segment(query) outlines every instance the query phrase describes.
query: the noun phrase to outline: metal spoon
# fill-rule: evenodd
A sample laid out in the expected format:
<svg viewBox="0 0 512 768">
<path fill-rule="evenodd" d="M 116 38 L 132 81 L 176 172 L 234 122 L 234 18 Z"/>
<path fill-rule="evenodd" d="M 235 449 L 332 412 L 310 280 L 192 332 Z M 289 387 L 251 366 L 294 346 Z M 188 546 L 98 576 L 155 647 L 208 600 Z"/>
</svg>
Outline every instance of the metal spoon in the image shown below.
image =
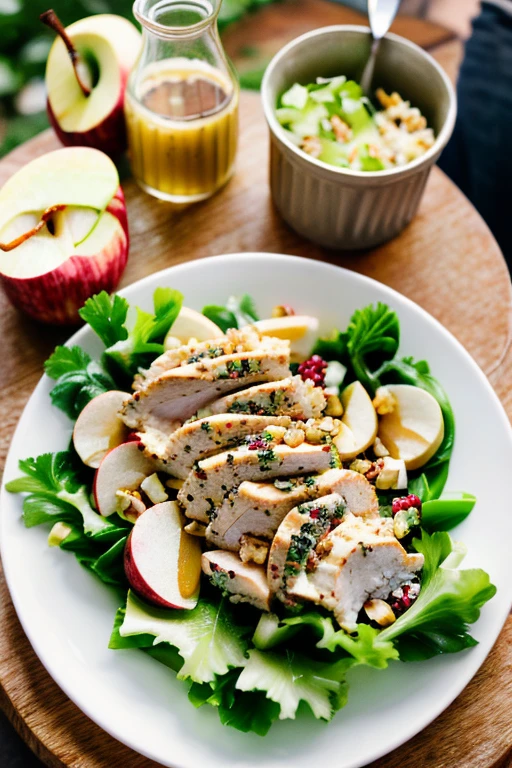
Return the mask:
<svg viewBox="0 0 512 768">
<path fill-rule="evenodd" d="M 368 12 L 372 38 L 372 42 L 370 56 L 366 64 L 361 77 L 361 86 L 366 96 L 370 97 L 370 92 L 377 55 L 381 41 L 388 31 L 397 13 L 401 0 L 368 0 Z"/>
</svg>

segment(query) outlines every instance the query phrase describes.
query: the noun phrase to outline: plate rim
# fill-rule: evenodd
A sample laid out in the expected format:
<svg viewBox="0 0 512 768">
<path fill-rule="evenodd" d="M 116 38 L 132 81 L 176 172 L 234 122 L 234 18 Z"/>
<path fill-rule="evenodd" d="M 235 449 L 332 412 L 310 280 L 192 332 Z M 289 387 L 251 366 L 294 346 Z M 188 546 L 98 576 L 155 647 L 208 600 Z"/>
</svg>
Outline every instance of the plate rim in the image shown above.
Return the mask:
<svg viewBox="0 0 512 768">
<path fill-rule="evenodd" d="M 339 272 L 362 284 L 372 284 L 389 296 L 405 303 L 416 312 L 420 312 L 428 322 L 433 323 L 445 338 L 457 346 L 494 403 L 507 432 L 512 454 L 512 427 L 503 405 L 483 371 L 459 340 L 438 320 L 417 303 L 395 289 L 368 276 L 329 262 L 294 255 L 269 252 L 249 251 L 215 255 L 184 261 L 148 275 L 116 291 L 120 296 L 128 296 L 139 291 L 141 286 L 145 286 L 173 273 L 197 269 L 205 262 L 217 261 L 227 266 L 245 259 L 266 259 L 299 265 L 305 263 L 326 273 Z M 28 641 L 39 660 L 54 682 L 80 711 L 106 733 L 138 754 L 158 762 L 153 754 L 136 743 L 129 734 L 120 736 L 115 727 L 107 727 L 95 717 L 95 711 L 81 701 L 80 692 L 74 693 L 72 685 L 62 678 L 52 661 L 46 662 L 36 634 L 30 630 L 21 605 L 22 599 L 18 593 L 13 572 L 6 553 L 5 537 L 4 533 L 6 514 L 0 513 L 0 555 L 7 587 L 18 618 Z M 430 707 L 426 715 L 419 718 L 417 727 L 405 737 L 397 736 L 383 748 L 375 747 L 372 752 L 364 757 L 364 764 L 357 758 L 346 764 L 345 768 L 359 768 L 392 752 L 420 733 L 444 712 L 469 684 L 485 661 L 495 644 L 509 615 L 510 609 L 504 600 L 504 609 L 496 608 L 495 615 L 498 619 L 498 630 L 492 642 L 483 655 L 475 657 L 469 677 L 461 674 L 462 683 L 457 682 L 447 696 L 438 695 L 435 706 Z M 47 376 L 43 373 L 30 395 L 20 415 L 10 441 L 0 491 L 0 509 L 5 509 L 7 499 L 13 498 L 5 489 L 5 477 L 15 460 L 13 446 L 24 414 L 37 391 L 43 386 Z M 94 334 L 87 324 L 76 331 L 63 343 L 67 346 L 80 343 L 81 338 Z M 184 768 L 185 764 L 172 762 L 173 768 Z M 512 604 L 512 583 L 509 596 Z M 480 644 L 471 650 L 477 651 Z"/>
</svg>

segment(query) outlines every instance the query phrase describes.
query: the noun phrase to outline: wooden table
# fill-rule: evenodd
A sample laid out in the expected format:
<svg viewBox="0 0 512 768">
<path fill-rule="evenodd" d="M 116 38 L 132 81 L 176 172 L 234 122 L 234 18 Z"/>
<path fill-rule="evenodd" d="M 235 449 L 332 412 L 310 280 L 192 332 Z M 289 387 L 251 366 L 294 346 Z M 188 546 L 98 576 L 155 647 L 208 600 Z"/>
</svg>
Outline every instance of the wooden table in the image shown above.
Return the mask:
<svg viewBox="0 0 512 768">
<path fill-rule="evenodd" d="M 267 135 L 257 95 L 244 92 L 241 104 L 241 142 L 238 166 L 240 170 L 231 183 L 212 200 L 179 212 L 142 194 L 130 179 L 123 184 L 127 199 L 132 240 L 130 260 L 121 285 L 128 284 L 159 269 L 188 260 L 221 253 L 255 251 L 291 253 L 336 263 L 380 280 L 412 298 L 442 322 L 463 343 L 489 377 L 508 413 L 512 417 L 511 285 L 504 260 L 490 232 L 466 199 L 438 169 L 433 170 L 418 216 L 399 238 L 373 251 L 355 254 L 328 252 L 300 238 L 283 224 L 271 203 L 266 178 Z M 32 650 L 21 629 L 0 570 L 0 705 L 37 755 L 49 766 L 96 768 L 149 768 L 156 765 L 113 740 L 80 712 L 51 680 Z M 512 623 L 510 619 L 483 667 L 459 698 L 432 725 L 395 752 L 372 764 L 372 768 L 506 768 L 512 758 L 512 728 L 509 703 L 512 695 Z M 56 344 L 63 342 L 69 331 L 43 327 L 19 315 L 0 294 L 0 358 L 3 362 L 2 421 L 0 428 L 0 461 L 3 465 L 11 436 L 21 411 L 41 373 L 43 362 Z M 59 145 L 49 131 L 0 161 L 0 185 L 25 162 Z"/>
</svg>

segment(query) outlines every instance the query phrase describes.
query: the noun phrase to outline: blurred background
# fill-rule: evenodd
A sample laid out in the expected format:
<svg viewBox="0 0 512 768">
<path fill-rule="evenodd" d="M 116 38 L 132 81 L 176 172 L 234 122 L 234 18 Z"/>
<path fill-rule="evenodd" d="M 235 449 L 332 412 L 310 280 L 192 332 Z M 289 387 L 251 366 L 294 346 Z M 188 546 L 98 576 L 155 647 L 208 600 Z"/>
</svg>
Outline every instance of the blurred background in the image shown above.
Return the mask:
<svg viewBox="0 0 512 768">
<path fill-rule="evenodd" d="M 52 3 L 48 0 L 0 0 L 0 157 L 48 126 L 45 107 L 44 71 L 47 56 L 54 34 L 39 21 L 39 15 L 51 5 L 65 25 L 91 14 L 112 12 L 132 19 L 132 0 L 56 0 Z M 469 34 L 471 16 L 477 12 L 478 0 L 402 0 L 401 13 L 427 18 L 449 28 L 461 40 Z M 266 64 L 274 51 L 260 51 L 249 45 L 235 51 L 232 44 L 230 52 L 239 68 L 243 87 L 258 88 Z M 257 17 L 258 8 L 276 1 L 290 12 L 293 3 L 276 0 L 223 0 L 220 13 L 219 24 L 222 33 L 248 17 Z M 344 5 L 365 13 L 367 0 L 345 0 Z"/>
</svg>

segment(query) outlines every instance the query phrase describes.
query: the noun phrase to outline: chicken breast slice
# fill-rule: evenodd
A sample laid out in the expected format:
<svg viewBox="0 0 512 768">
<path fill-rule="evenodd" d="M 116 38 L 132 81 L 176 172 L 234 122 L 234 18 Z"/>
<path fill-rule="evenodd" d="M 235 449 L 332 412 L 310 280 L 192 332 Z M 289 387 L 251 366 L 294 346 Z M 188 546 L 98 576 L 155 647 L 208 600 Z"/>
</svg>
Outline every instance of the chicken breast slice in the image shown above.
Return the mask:
<svg viewBox="0 0 512 768">
<path fill-rule="evenodd" d="M 236 413 L 270 415 L 287 415 L 296 420 L 300 419 L 319 418 L 326 406 L 325 396 L 321 387 L 315 387 L 311 380 L 303 381 L 299 375 L 285 378 L 281 381 L 275 381 L 251 387 L 224 397 L 211 404 L 210 409 L 211 413 Z"/>
<path fill-rule="evenodd" d="M 177 420 L 182 423 L 190 417 L 198 410 L 225 393 L 241 387 L 263 381 L 280 380 L 289 372 L 289 352 L 258 350 L 202 360 L 175 368 L 150 381 L 144 388 L 136 392 L 124 405 L 120 413 L 122 420 L 131 428 L 142 432 L 147 427 L 165 432 L 174 426 Z"/>
<path fill-rule="evenodd" d="M 308 600 L 320 605 L 333 612 L 340 626 L 350 632 L 356 628 L 358 615 L 367 599 L 386 599 L 392 591 L 410 581 L 423 567 L 424 559 L 421 553 L 408 554 L 393 534 L 393 521 L 388 518 L 361 518 L 345 512 L 340 523 L 327 534 L 318 537 L 316 547 L 311 532 L 316 523 L 305 510 L 298 518 L 297 513 L 298 508 L 287 515 L 276 534 L 269 557 L 268 577 L 272 592 L 276 591 L 278 597 L 286 603 Z M 306 549 L 308 554 L 300 562 L 300 568 L 296 569 L 297 551 L 302 552 Z"/>
<path fill-rule="evenodd" d="M 202 570 L 211 580 L 213 584 L 230 595 L 230 601 L 234 603 L 246 602 L 264 611 L 270 611 L 270 592 L 264 567 L 253 563 L 243 563 L 236 554 L 220 550 L 204 552 L 202 556 Z"/>
<path fill-rule="evenodd" d="M 223 356 L 257 350 L 270 350 L 286 352 L 288 347 L 287 342 L 277 338 L 260 335 L 254 328 L 249 327 L 242 329 L 229 329 L 225 335 L 218 338 L 202 342 L 195 342 L 167 351 L 154 360 L 149 369 L 141 372 L 135 377 L 134 386 L 135 390 L 143 389 L 147 384 L 159 378 L 165 373 L 177 367 L 197 362 L 204 359 L 212 359 Z"/>
<path fill-rule="evenodd" d="M 207 541 L 214 546 L 233 551 L 239 551 L 241 535 L 248 534 L 268 539 L 272 539 L 283 519 L 290 510 L 298 504 L 333 493 L 338 493 L 343 500 L 347 510 L 358 516 L 378 517 L 379 511 L 378 499 L 374 488 L 363 475 L 350 470 L 340 469 L 331 469 L 317 476 L 277 481 L 280 489 L 273 484 L 245 481 L 239 487 L 237 493 L 225 499 L 217 511 L 217 516 L 208 526 L 206 533 Z"/>
<path fill-rule="evenodd" d="M 276 445 L 268 442 L 268 447 L 262 450 L 251 450 L 246 447 L 218 454 L 198 462 L 197 467 L 190 473 L 178 495 L 178 500 L 184 506 L 187 517 L 204 522 L 215 518 L 217 507 L 245 480 L 269 479 L 284 476 L 290 476 L 327 470 L 333 463 L 339 461 L 336 449 L 331 445 L 312 445 L 304 443 L 296 448 L 291 448 L 284 444 Z"/>
<path fill-rule="evenodd" d="M 279 527 L 273 540 L 269 554 L 267 575 L 271 592 L 287 603 L 293 603 L 289 596 L 299 579 L 302 589 L 301 594 L 304 598 L 317 602 L 317 591 L 309 585 L 307 579 L 301 579 L 302 574 L 308 570 L 317 557 L 315 551 L 320 541 L 336 526 L 340 524 L 346 511 L 345 502 L 338 493 L 334 493 L 297 505 L 286 515 Z"/>
<path fill-rule="evenodd" d="M 259 434 L 272 425 L 287 428 L 291 423 L 290 417 L 260 416 L 237 414 L 220 414 L 188 423 L 179 428 L 169 436 L 154 430 L 138 433 L 145 454 L 157 462 L 158 468 L 178 478 L 185 479 L 192 469 L 196 461 L 213 453 L 239 443 L 249 436 Z"/>
</svg>

